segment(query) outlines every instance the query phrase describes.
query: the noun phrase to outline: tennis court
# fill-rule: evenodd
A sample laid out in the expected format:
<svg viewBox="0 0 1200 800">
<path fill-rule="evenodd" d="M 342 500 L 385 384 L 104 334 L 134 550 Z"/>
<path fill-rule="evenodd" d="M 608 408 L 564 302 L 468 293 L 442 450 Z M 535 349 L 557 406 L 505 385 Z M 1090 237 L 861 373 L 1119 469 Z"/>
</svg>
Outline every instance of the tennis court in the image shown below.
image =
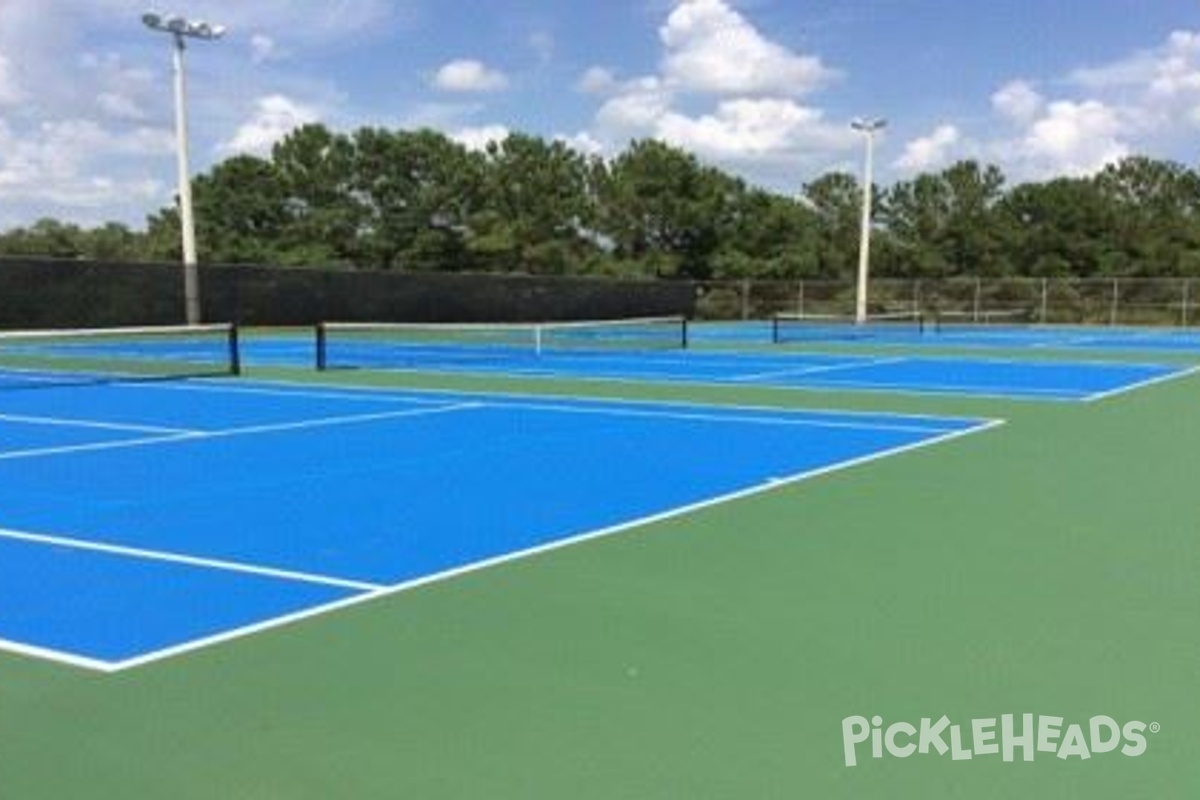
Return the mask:
<svg viewBox="0 0 1200 800">
<path fill-rule="evenodd" d="M 807 324 L 790 326 L 784 337 L 785 342 L 801 346 L 806 343 L 915 348 L 952 348 L 1022 350 L 1048 350 L 1179 354 L 1184 355 L 1200 353 L 1200 330 L 1194 327 L 1186 328 L 1143 327 L 1112 325 L 1055 325 L 1033 324 L 1017 325 L 983 319 L 936 323 L 929 321 L 921 328 L 911 325 L 873 325 L 858 331 L 846 323 L 824 325 L 818 315 Z M 771 320 L 760 321 L 702 323 L 692 327 L 694 341 L 713 344 L 754 346 L 774 341 L 777 332 Z"/>
<path fill-rule="evenodd" d="M 218 327 L 125 334 L 0 336 L 0 652 L 7 690 L 0 698 L 0 783 L 17 797 L 72 796 L 106 781 L 104 796 L 462 796 L 696 796 L 766 796 L 814 787 L 827 796 L 886 796 L 913 762 L 880 762 L 844 771 L 839 724 L 849 714 L 972 719 L 1014 710 L 1084 720 L 1097 713 L 1162 725 L 1136 769 L 1100 753 L 1085 774 L 1051 756 L 1029 765 L 980 760 L 964 779 L 974 797 L 1019 797 L 1028 781 L 1077 780 L 1089 796 L 1136 796 L 1145 785 L 1166 797 L 1179 770 L 1157 769 L 1190 741 L 1192 651 L 1180 646 L 1194 626 L 1194 522 L 1181 510 L 1194 492 L 1190 455 L 1200 445 L 1194 365 L 945 356 L 882 349 L 848 353 L 667 347 L 502 352 L 455 343 L 443 369 L 425 358 L 397 368 L 388 342 L 369 335 L 316 371 L 312 337 Z M 958 764 L 929 755 L 902 782 L 934 792 Z M 357 369 L 336 361 L 350 354 L 388 357 Z M 580 788 L 602 757 L 602 781 Z M 200 767 L 220 784 L 187 780 Z"/>
<path fill-rule="evenodd" d="M 925 355 L 903 352 L 861 354 L 808 352 L 802 350 L 737 352 L 684 348 L 688 335 L 680 333 L 683 320 L 665 319 L 617 326 L 616 335 L 604 323 L 565 327 L 565 340 L 556 325 L 346 325 L 325 327 L 314 344 L 297 338 L 267 338 L 250 344 L 247 358 L 256 363 L 298 366 L 316 363 L 329 372 L 353 369 L 458 373 L 516 377 L 734 385 L 798 389 L 904 393 L 1062 401 L 1093 401 L 1183 374 L 1187 369 L 1176 364 L 1018 359 Z"/>
<path fill-rule="evenodd" d="M 702 506 L 983 429 L 988 421 L 647 403 L 553 400 L 496 395 L 355 391 L 246 383 L 184 381 L 60 387 L 0 394 L 0 571 L 9 576 L 0 589 L 0 640 L 9 649 L 103 670 L 124 668 L 532 552 L 613 532 Z"/>
</svg>

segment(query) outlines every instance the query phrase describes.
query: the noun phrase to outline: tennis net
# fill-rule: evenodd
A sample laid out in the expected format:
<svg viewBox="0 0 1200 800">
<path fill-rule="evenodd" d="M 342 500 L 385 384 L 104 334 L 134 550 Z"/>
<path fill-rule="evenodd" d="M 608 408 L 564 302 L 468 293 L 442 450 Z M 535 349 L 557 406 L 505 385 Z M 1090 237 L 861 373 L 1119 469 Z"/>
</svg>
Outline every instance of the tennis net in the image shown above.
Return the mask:
<svg viewBox="0 0 1200 800">
<path fill-rule="evenodd" d="M 1032 325 L 1036 317 L 1033 309 L 1017 307 L 1018 308 L 1002 308 L 959 310 L 938 310 L 934 316 L 934 330 L 939 331 L 961 328 L 976 328 L 990 326 L 1003 326 L 1008 327 Z"/>
<path fill-rule="evenodd" d="M 772 338 L 775 343 L 783 343 L 813 341 L 847 341 L 896 337 L 902 338 L 915 334 L 920 335 L 924 330 L 924 317 L 920 312 L 912 311 L 871 314 L 863 321 L 858 321 L 854 315 L 844 314 L 784 313 L 776 314 L 772 319 Z"/>
<path fill-rule="evenodd" d="M 230 324 L 213 325 L 7 331 L 0 331 L 0 388 L 33 388 L 41 386 L 235 375 L 241 371 L 237 326 Z"/>
<path fill-rule="evenodd" d="M 587 321 L 532 323 L 322 323 L 316 327 L 316 369 L 391 368 L 461 362 L 467 364 L 534 358 L 559 353 L 602 353 L 681 349 L 688 346 L 687 320 L 681 316 Z"/>
</svg>

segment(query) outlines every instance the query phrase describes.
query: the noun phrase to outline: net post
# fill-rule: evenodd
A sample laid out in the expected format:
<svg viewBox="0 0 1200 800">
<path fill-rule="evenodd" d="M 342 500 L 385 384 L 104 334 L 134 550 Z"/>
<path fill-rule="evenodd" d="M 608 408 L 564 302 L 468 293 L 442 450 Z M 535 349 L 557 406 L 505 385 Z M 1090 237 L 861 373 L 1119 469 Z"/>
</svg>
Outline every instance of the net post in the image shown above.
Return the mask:
<svg viewBox="0 0 1200 800">
<path fill-rule="evenodd" d="M 772 343 L 776 344 L 780 343 L 780 318 L 778 314 L 772 315 Z"/>
<path fill-rule="evenodd" d="M 681 318 L 681 348 L 685 350 L 689 348 L 689 321 L 686 316 Z"/>
<path fill-rule="evenodd" d="M 325 322 L 318 322 L 315 326 L 315 367 L 317 371 L 325 371 L 327 368 L 327 332 Z"/>
<path fill-rule="evenodd" d="M 242 373 L 242 367 L 240 353 L 240 340 L 239 325 L 236 323 L 232 323 L 229 329 L 228 340 L 230 372 L 233 376 L 240 376 Z"/>
<path fill-rule="evenodd" d="M 536 357 L 541 357 L 543 353 L 543 326 L 540 324 L 535 324 L 533 328 L 534 340 L 534 352 Z"/>
</svg>

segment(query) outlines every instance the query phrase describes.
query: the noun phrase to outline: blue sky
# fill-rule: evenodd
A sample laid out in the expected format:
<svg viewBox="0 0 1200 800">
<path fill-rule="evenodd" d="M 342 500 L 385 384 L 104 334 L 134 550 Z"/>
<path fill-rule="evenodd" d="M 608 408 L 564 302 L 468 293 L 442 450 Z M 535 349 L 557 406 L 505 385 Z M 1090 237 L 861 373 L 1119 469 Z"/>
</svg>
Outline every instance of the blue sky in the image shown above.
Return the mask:
<svg viewBox="0 0 1200 800">
<path fill-rule="evenodd" d="M 473 147 L 511 130 L 562 138 L 582 150 L 611 155 L 635 138 L 660 137 L 757 184 L 787 193 L 833 168 L 857 171 L 862 142 L 847 126 L 856 115 L 880 115 L 890 122 L 878 144 L 878 178 L 886 184 L 969 157 L 999 164 L 1012 181 L 1091 173 L 1129 153 L 1197 164 L 1200 146 L 1200 0 L 608 0 L 601 2 L 418 0 L 184 0 L 159 9 L 228 25 L 226 39 L 188 49 L 193 172 L 237 153 L 263 154 L 293 126 L 315 120 L 346 132 L 360 126 L 435 127 Z M 47 215 L 88 225 L 114 219 L 140 228 L 147 214 L 171 202 L 174 176 L 169 40 L 144 29 L 138 19 L 153 0 L 0 0 L 0 227 L 25 224 Z"/>
</svg>

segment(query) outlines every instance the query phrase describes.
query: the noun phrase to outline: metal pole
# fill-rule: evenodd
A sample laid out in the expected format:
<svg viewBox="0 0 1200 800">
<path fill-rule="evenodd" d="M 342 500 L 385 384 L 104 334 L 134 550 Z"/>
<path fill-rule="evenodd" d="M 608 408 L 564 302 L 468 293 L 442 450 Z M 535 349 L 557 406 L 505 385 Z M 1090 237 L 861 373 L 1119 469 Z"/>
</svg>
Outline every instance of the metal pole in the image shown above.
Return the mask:
<svg viewBox="0 0 1200 800">
<path fill-rule="evenodd" d="M 865 151 L 860 242 L 856 300 L 855 320 L 857 324 L 865 324 L 867 317 L 867 301 L 869 273 L 869 258 L 871 219 L 871 210 L 873 190 L 873 146 L 874 134 L 878 127 L 875 123 L 864 123 L 858 128 L 865 133 Z"/>
<path fill-rule="evenodd" d="M 151 11 L 141 15 L 142 23 L 151 30 L 171 35 L 173 42 L 173 58 L 178 197 L 184 274 L 185 317 L 188 324 L 198 324 L 201 319 L 201 310 L 194 223 L 188 151 L 185 62 L 185 37 L 209 41 L 221 38 L 225 32 L 224 26 L 189 20 L 177 15 L 164 15 Z"/>
<path fill-rule="evenodd" d="M 194 217 L 189 166 L 186 97 L 186 81 L 184 61 L 185 43 L 182 35 L 177 33 L 173 35 L 175 45 L 173 52 L 175 107 L 175 121 L 177 145 L 177 171 L 184 277 L 185 312 L 187 324 L 199 324 L 201 320 Z"/>
<path fill-rule="evenodd" d="M 1112 284 L 1112 291 L 1110 305 L 1109 323 L 1110 327 L 1117 325 L 1119 310 L 1119 278 L 1114 278 Z"/>
</svg>

